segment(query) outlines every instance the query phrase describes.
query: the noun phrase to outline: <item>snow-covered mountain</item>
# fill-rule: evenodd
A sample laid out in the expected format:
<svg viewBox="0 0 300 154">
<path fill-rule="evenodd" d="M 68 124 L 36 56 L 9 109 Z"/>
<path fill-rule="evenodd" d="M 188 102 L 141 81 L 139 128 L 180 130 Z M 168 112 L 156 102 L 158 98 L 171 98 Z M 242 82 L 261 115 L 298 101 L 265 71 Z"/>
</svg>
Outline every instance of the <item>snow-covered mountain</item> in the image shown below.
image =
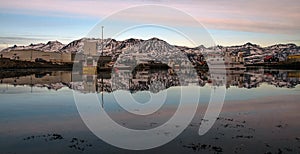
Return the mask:
<svg viewBox="0 0 300 154">
<path fill-rule="evenodd" d="M 238 52 L 243 52 L 243 58 L 244 56 L 246 62 L 249 60 L 255 59 L 256 62 L 263 62 L 263 58 L 268 55 L 272 55 L 280 59 L 278 60 L 280 61 L 284 61 L 286 60 L 288 55 L 300 54 L 300 47 L 294 44 L 279 44 L 273 45 L 266 47 L 262 47 L 258 45 L 250 43 L 246 43 L 246 44 L 238 46 L 233 46 L 225 47 L 219 46 L 222 50 L 223 51 L 227 51 L 231 53 L 233 55 L 237 55 Z"/>
<path fill-rule="evenodd" d="M 1 52 L 8 52 L 14 50 L 26 50 L 30 49 L 43 51 L 46 52 L 59 52 L 65 45 L 58 41 L 50 41 L 45 44 L 43 43 L 34 44 L 31 44 L 27 46 L 20 46 L 14 45 L 14 46 L 3 49 Z"/>
<path fill-rule="evenodd" d="M 235 55 L 239 52 L 243 52 L 244 54 L 244 56 L 257 55 L 258 55 L 262 54 L 264 50 L 261 46 L 247 42 L 249 43 L 243 44 L 245 45 L 235 46 L 231 46 L 227 47 L 219 46 L 219 48 L 220 48 L 224 51 L 228 51 Z"/>
<path fill-rule="evenodd" d="M 31 44 L 27 46 L 13 46 L 2 50 L 1 52 L 8 52 L 14 50 L 21 50 L 32 49 L 47 52 L 77 53 L 83 51 L 83 46 L 85 41 L 98 41 L 98 52 L 102 52 L 102 44 L 103 46 L 103 55 L 108 55 L 113 56 L 114 59 L 123 52 L 133 46 L 140 45 L 140 50 L 154 54 L 153 49 L 159 50 L 160 52 L 178 50 L 186 54 L 193 55 L 200 55 L 204 51 L 211 48 L 207 48 L 202 45 L 197 46 L 199 47 L 192 48 L 183 46 L 171 45 L 165 41 L 157 38 L 153 38 L 146 40 L 130 38 L 122 41 L 118 41 L 114 39 L 104 39 L 104 40 L 91 38 L 84 38 L 75 40 L 66 45 L 62 44 L 61 42 L 55 41 L 50 41 L 47 43 Z M 258 45 L 250 43 L 245 43 L 247 44 L 236 46 L 216 46 L 224 52 L 227 51 L 236 56 L 238 52 L 243 52 L 244 57 L 253 57 L 269 55 L 274 55 L 278 57 L 283 60 L 289 55 L 294 54 L 300 54 L 300 47 L 294 44 L 278 44 L 266 47 L 262 47 Z"/>
<path fill-rule="evenodd" d="M 65 46 L 65 45 L 58 41 L 49 41 L 48 43 L 44 45 L 40 48 L 38 49 L 46 52 L 57 52 Z"/>
<path fill-rule="evenodd" d="M 80 49 L 81 51 L 84 44 L 84 40 L 86 39 L 78 39 L 80 40 L 75 40 L 71 42 L 65 46 L 60 49 L 59 51 L 61 52 L 68 53 L 76 53 L 80 51 Z"/>
</svg>

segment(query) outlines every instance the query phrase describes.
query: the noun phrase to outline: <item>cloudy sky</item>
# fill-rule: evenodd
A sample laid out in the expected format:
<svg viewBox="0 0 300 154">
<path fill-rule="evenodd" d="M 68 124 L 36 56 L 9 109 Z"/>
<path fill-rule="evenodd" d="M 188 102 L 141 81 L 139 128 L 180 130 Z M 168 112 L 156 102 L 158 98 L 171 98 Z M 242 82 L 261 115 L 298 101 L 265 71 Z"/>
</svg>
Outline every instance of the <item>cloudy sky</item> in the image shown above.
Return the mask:
<svg viewBox="0 0 300 154">
<path fill-rule="evenodd" d="M 106 25 L 105 29 L 118 25 L 136 25 L 147 22 L 151 25 L 151 21 L 162 20 L 170 25 L 180 26 L 190 30 L 206 29 L 216 44 L 223 45 L 238 45 L 250 42 L 266 46 L 278 43 L 295 43 L 300 45 L 300 0 L 294 0 L 279 1 L 269 0 L 230 0 L 226 1 L 222 0 L 201 0 L 197 1 L 155 0 L 145 1 L 129 0 L 54 0 L 49 1 L 35 0 L 0 0 L 0 17 L 1 23 L 0 34 L 0 49 L 14 44 L 21 45 L 26 45 L 31 43 L 46 42 L 50 40 L 57 40 L 66 43 L 87 36 L 95 26 L 105 20 L 123 11 L 123 14 L 114 18 L 114 22 L 110 22 L 111 25 Z M 158 27 L 140 27 L 139 30 L 133 30 L 125 32 L 118 36 L 118 39 L 124 39 L 134 37 L 138 37 L 144 39 L 151 37 L 162 37 L 172 44 L 189 45 L 178 36 L 166 28 L 165 30 Z M 133 11 L 124 12 L 124 10 L 147 4 L 153 4 L 172 8 L 171 11 L 157 11 L 153 6 L 152 13 L 146 12 L 142 9 Z M 198 22 L 198 24 L 189 21 L 186 17 L 176 13 L 175 9 L 188 15 Z"/>
</svg>

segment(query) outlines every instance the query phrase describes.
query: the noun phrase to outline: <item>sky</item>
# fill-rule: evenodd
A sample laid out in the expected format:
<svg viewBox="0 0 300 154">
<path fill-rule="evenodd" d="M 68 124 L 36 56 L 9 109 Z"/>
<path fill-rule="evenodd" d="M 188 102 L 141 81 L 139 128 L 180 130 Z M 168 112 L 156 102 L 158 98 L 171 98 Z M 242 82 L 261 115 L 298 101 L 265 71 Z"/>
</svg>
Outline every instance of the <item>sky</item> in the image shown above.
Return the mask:
<svg viewBox="0 0 300 154">
<path fill-rule="evenodd" d="M 189 0 L 185 1 L 175 0 L 89 0 L 56 0 L 48 1 L 38 0 L 14 1 L 0 0 L 0 48 L 4 48 L 12 45 L 27 45 L 33 43 L 45 43 L 52 40 L 57 40 L 66 44 L 76 39 L 89 36 L 93 33 L 100 37 L 100 25 L 105 25 L 105 31 L 104 36 L 122 40 L 129 38 L 134 38 L 147 39 L 153 37 L 161 38 L 172 44 L 190 46 L 196 46 L 202 44 L 210 44 L 205 42 L 205 38 L 211 39 L 215 44 L 227 46 L 234 45 L 240 45 L 249 42 L 265 46 L 281 43 L 294 43 L 300 46 L 300 0 L 294 0 L 277 1 L 271 0 L 202 0 Z M 154 5 L 150 7 L 146 6 Z"/>
</svg>

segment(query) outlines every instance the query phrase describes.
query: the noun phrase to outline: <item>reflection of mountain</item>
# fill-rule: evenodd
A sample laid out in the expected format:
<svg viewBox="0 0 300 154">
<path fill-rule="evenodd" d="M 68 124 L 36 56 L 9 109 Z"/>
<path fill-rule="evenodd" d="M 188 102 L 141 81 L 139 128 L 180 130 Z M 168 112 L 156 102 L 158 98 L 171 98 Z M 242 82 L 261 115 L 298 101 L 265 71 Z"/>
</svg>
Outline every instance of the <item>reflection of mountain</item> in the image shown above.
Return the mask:
<svg viewBox="0 0 300 154">
<path fill-rule="evenodd" d="M 111 92 L 118 89 L 128 90 L 132 92 L 143 91 L 150 91 L 155 93 L 173 86 L 189 86 L 184 82 L 180 82 L 177 75 L 174 70 L 136 70 L 132 73 L 128 72 L 126 74 L 132 78 L 118 78 L 120 85 L 114 89 L 112 86 L 112 81 L 109 75 L 103 78 L 103 84 L 101 76 L 97 75 L 89 76 L 85 75 L 75 74 L 69 71 L 50 71 L 21 76 L 18 73 L 16 77 L 9 76 L 11 77 L 0 79 L 0 84 L 23 85 L 27 85 L 39 87 L 46 87 L 49 89 L 53 89 L 57 90 L 63 87 L 68 87 L 84 93 L 105 91 L 107 92 Z M 261 69 L 259 70 L 237 71 L 227 71 L 226 76 L 226 87 L 229 88 L 232 86 L 242 88 L 257 88 L 263 83 L 265 83 L 279 87 L 293 88 L 300 83 L 300 71 L 282 70 L 267 70 Z M 223 76 L 216 73 L 211 73 L 206 71 L 198 72 L 198 85 L 202 87 L 206 85 L 217 86 L 221 86 L 225 84 L 221 78 Z M 189 74 L 189 72 L 179 72 L 176 73 L 180 73 Z"/>
<path fill-rule="evenodd" d="M 15 73 L 16 77 L 14 77 L 4 78 L 0 79 L 0 83 L 4 84 L 5 83 L 15 85 L 27 85 L 39 87 L 47 87 L 48 89 L 52 89 L 57 90 L 63 87 L 65 87 L 69 85 L 71 81 L 72 77 L 71 72 L 65 71 L 43 71 L 45 72 L 41 72 L 28 75 L 20 76 L 16 76 L 20 73 Z"/>
<path fill-rule="evenodd" d="M 154 93 L 156 93 L 162 90 L 169 88 L 169 87 L 178 86 L 181 84 L 177 75 L 167 70 L 157 70 L 153 71 L 149 70 L 143 70 L 141 71 L 136 71 L 133 73 L 133 77 L 130 81 L 130 91 L 134 92 L 136 91 L 145 90 L 150 91 Z"/>
<path fill-rule="evenodd" d="M 244 86 L 246 88 L 253 88 L 258 87 L 262 84 L 260 83 L 267 83 L 274 86 L 279 87 L 293 88 L 300 83 L 300 73 L 299 71 L 295 71 L 275 70 L 264 70 L 262 71 L 257 71 L 247 72 L 245 73 Z"/>
</svg>

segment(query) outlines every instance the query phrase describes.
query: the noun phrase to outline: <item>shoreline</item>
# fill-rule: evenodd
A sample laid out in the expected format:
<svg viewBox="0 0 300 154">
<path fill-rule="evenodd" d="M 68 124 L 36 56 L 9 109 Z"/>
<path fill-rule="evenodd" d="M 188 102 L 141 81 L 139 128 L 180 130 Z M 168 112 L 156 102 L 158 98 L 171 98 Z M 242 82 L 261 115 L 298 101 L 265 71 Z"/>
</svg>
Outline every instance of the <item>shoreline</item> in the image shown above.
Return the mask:
<svg viewBox="0 0 300 154">
<path fill-rule="evenodd" d="M 46 68 L 61 69 L 72 69 L 74 64 L 75 63 L 67 63 L 57 64 L 49 62 L 36 62 L 26 61 L 14 60 L 7 58 L 0 58 L 0 70 L 7 70 L 28 69 L 42 69 Z M 262 69 L 260 68 L 267 69 L 281 69 L 285 70 L 289 69 L 294 70 L 300 70 L 300 62 L 282 62 L 278 63 L 270 63 L 252 64 L 248 64 L 244 65 L 246 69 L 238 68 L 231 68 L 227 70 L 239 70 Z M 167 69 L 171 68 L 167 65 L 165 64 L 148 64 L 144 65 L 140 64 L 141 65 L 137 65 L 135 69 L 141 70 L 144 69 Z M 98 66 L 97 68 L 98 72 L 103 71 L 112 71 L 113 67 L 104 67 Z M 198 65 L 193 67 L 197 70 L 209 70 L 209 67 L 206 65 L 200 66 L 202 65 Z"/>
<path fill-rule="evenodd" d="M 52 68 L 56 69 L 71 68 L 73 67 L 73 64 L 68 63 L 62 64 L 55 64 L 47 62 L 35 62 L 25 61 L 13 60 L 6 58 L 0 58 L 0 70 L 18 69 L 37 69 Z"/>
</svg>

